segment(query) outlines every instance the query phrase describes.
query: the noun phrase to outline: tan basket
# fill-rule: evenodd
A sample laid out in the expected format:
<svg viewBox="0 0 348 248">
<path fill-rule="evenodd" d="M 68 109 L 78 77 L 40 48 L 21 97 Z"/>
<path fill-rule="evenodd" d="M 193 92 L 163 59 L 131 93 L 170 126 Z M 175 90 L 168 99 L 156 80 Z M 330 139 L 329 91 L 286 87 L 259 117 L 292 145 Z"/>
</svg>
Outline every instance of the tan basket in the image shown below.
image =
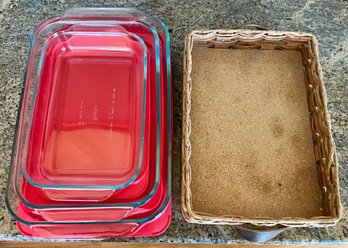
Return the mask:
<svg viewBox="0 0 348 248">
<path fill-rule="evenodd" d="M 184 63 L 183 100 L 182 170 L 182 186 L 181 203 L 182 213 L 187 222 L 202 224 L 223 224 L 234 225 L 251 224 L 257 226 L 272 226 L 279 225 L 291 227 L 322 227 L 334 225 L 340 219 L 341 211 L 338 183 L 338 168 L 335 147 L 331 132 L 330 120 L 327 108 L 327 100 L 322 78 L 322 73 L 318 58 L 318 48 L 317 41 L 313 35 L 305 33 L 292 32 L 249 30 L 210 30 L 194 31 L 187 35 L 185 42 Z M 190 140 L 191 130 L 191 95 L 195 88 L 192 82 L 192 50 L 194 46 L 200 46 L 212 48 L 277 50 L 282 49 L 302 51 L 303 66 L 305 70 L 305 81 L 307 93 L 308 109 L 310 113 L 310 123 L 313 136 L 314 156 L 318 166 L 317 173 L 321 193 L 322 211 L 322 216 L 307 218 L 301 218 L 290 216 L 280 218 L 268 217 L 246 217 L 234 215 L 214 215 L 194 210 L 192 202 L 191 180 L 194 175 L 191 172 L 190 158 L 192 149 Z"/>
</svg>

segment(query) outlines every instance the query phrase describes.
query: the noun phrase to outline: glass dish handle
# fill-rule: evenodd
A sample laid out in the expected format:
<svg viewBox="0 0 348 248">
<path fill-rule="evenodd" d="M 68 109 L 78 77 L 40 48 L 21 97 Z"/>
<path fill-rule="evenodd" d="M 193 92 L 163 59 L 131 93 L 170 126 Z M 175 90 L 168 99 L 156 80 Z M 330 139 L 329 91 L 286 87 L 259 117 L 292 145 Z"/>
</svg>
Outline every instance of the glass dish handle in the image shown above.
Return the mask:
<svg viewBox="0 0 348 248">
<path fill-rule="evenodd" d="M 113 194 L 115 190 L 111 189 L 99 190 L 82 190 L 76 189 L 78 190 L 66 189 L 67 190 L 61 189 L 39 189 L 39 193 L 45 198 L 50 200 L 59 201 L 89 201 L 98 202 L 103 201 L 107 199 Z"/>
<path fill-rule="evenodd" d="M 55 238 L 62 238 L 67 239 L 74 238 L 81 239 L 81 237 L 86 238 L 99 238 L 120 237 L 124 237 L 137 230 L 134 230 L 139 227 L 139 224 L 130 222 L 131 223 L 103 224 L 72 224 L 60 225 L 60 228 L 54 225 L 37 225 L 27 226 L 23 224 L 17 224 L 18 228 L 25 234 L 30 234 L 30 236 L 38 237 Z"/>
<path fill-rule="evenodd" d="M 87 209 L 89 208 L 83 209 L 49 209 L 41 210 L 39 209 L 35 211 L 43 218 L 47 221 L 58 221 L 62 222 L 81 221 L 114 221 L 122 219 L 128 216 L 132 211 L 134 207 L 121 207 L 117 208 L 113 207 L 113 208 L 93 208 Z"/>
<path fill-rule="evenodd" d="M 145 15 L 144 13 L 139 10 L 135 8 L 71 8 L 73 9 L 69 9 L 63 14 L 62 18 L 64 19 L 68 19 L 72 18 L 74 19 L 79 18 L 83 18 L 85 19 L 89 17 L 94 18 L 112 19 L 113 18 L 138 18 Z"/>
</svg>

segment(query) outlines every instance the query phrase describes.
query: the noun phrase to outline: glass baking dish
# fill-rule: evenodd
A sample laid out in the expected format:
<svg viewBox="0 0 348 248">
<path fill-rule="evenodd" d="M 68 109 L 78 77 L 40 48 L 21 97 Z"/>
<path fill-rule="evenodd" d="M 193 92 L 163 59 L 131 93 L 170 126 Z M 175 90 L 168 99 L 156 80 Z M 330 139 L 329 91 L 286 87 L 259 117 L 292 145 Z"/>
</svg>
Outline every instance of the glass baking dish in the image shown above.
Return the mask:
<svg viewBox="0 0 348 248">
<path fill-rule="evenodd" d="M 77 185 L 56 185 L 58 184 L 50 185 L 43 185 L 36 182 L 31 179 L 28 175 L 24 173 L 28 181 L 32 184 L 38 187 L 43 187 L 45 194 L 49 197 L 54 199 L 59 200 L 65 199 L 71 195 L 73 195 L 72 200 L 76 200 L 75 194 L 82 200 L 86 200 L 87 197 L 93 196 L 94 199 L 101 200 L 105 199 L 105 196 L 110 196 L 113 191 L 111 190 L 102 190 L 104 187 L 108 189 L 110 188 L 112 189 L 116 187 L 112 186 L 97 186 L 93 187 L 87 186 L 83 188 L 75 187 Z M 145 23 L 141 23 L 124 21 L 125 22 L 121 22 L 124 27 L 126 25 L 129 30 L 136 30 L 141 26 L 143 26 L 143 29 L 138 30 L 148 41 L 149 39 L 149 32 L 145 32 L 144 29 L 145 27 L 152 31 L 156 39 L 158 39 L 156 32 L 151 26 Z M 102 22 L 103 26 L 104 25 L 112 27 L 121 23 L 120 22 L 112 21 L 106 22 L 108 23 Z M 148 66 L 151 71 L 155 70 L 159 71 L 158 59 L 156 54 L 156 69 L 150 68 L 150 61 Z M 81 22 L 68 21 L 63 23 L 71 25 L 72 23 L 76 25 Z M 46 20 L 45 25 L 50 27 L 50 30 L 54 30 L 50 24 L 52 24 Z M 159 72 L 152 72 L 152 74 L 155 74 L 158 81 L 159 79 Z M 152 45 L 158 54 L 158 46 L 156 41 L 156 45 Z M 95 22 L 88 21 L 88 25 L 96 24 Z M 58 24 L 52 23 L 61 27 L 65 26 L 61 23 Z M 61 188 L 68 188 L 70 189 L 62 192 Z M 92 192 L 87 189 L 89 188 L 97 189 Z M 58 20 L 56 19 L 52 19 L 53 22 Z M 100 25 L 102 23 L 96 22 Z"/>
<path fill-rule="evenodd" d="M 77 206 L 73 206 L 77 203 L 53 202 L 42 198 L 37 190 L 27 183 L 17 174 L 17 178 L 16 189 L 17 193 L 22 200 L 27 206 L 31 208 L 38 209 L 43 212 L 42 208 L 52 208 L 52 206 L 56 206 L 60 205 L 61 208 L 78 207 L 85 206 L 81 203 Z M 151 198 L 152 203 L 156 189 L 157 185 L 153 185 L 153 187 L 147 187 L 148 191 L 144 194 L 139 195 L 135 195 L 136 190 L 134 190 L 136 185 L 132 184 L 125 188 L 110 196 L 107 202 L 120 203 L 132 203 L 132 207 L 139 206 Z M 153 166 L 151 166 L 150 171 L 152 178 L 156 178 L 155 171 L 155 164 L 159 164 L 153 160 Z M 157 86 L 153 83 L 151 87 L 151 80 L 149 80 L 149 86 L 153 92 L 158 91 L 156 90 L 159 86 Z M 155 97 L 149 99 L 149 104 L 153 106 L 152 113 L 156 112 L 156 105 L 150 103 Z M 162 54 L 166 54 L 165 47 L 163 48 Z M 100 204 L 106 203 L 105 201 L 97 203 Z M 161 42 L 165 41 L 161 37 Z M 163 63 L 166 63 L 165 59 L 163 59 Z M 144 156 L 148 155 L 145 151 Z M 147 95 L 150 96 L 151 92 Z M 126 209 L 129 210 L 128 206 Z M 155 180 L 158 182 L 158 179 Z M 161 96 L 158 98 L 162 98 Z M 48 212 L 51 213 L 51 211 Z"/>
<path fill-rule="evenodd" d="M 28 157 L 23 175 L 40 184 L 103 185 L 114 185 L 120 188 L 130 184 L 137 176 L 141 166 L 144 137 L 146 94 L 146 82 L 147 62 L 146 47 L 140 37 L 127 35 L 123 33 L 60 31 L 48 38 L 44 44 L 40 69 L 36 89 L 36 98 L 33 108 L 32 124 L 28 147 Z M 129 40 L 133 36 L 136 40 Z"/>
<path fill-rule="evenodd" d="M 171 101 L 170 88 L 170 71 L 166 71 L 168 69 L 170 70 L 170 66 L 169 37 L 167 30 L 164 30 L 160 36 L 163 47 L 161 45 L 162 53 L 167 55 L 163 59 L 162 67 L 161 68 L 164 73 L 162 73 L 163 84 L 161 85 L 161 89 L 164 93 L 161 93 L 165 96 L 163 99 L 161 96 L 161 102 L 164 105 L 162 109 L 164 113 L 167 105 L 168 113 L 163 114 L 162 116 L 167 118 L 171 121 L 171 104 L 166 104 L 166 97 Z M 70 204 L 67 206 L 63 204 L 63 205 L 46 204 L 41 206 L 34 206 L 34 207 L 38 209 L 36 213 L 40 212 L 40 214 L 44 212 L 43 217 L 44 215 L 46 219 L 50 219 L 54 218 L 50 216 L 52 213 L 52 216 L 57 215 L 57 211 L 59 208 L 59 215 L 62 216 L 57 219 L 64 218 L 64 213 L 65 213 L 65 218 L 69 218 L 66 213 L 76 213 L 76 211 L 81 209 L 81 205 L 76 205 Z M 85 218 L 83 214 L 87 212 L 89 217 L 91 213 L 104 211 L 103 213 L 107 214 L 112 206 L 111 210 L 115 214 L 111 217 L 104 217 L 107 218 L 117 218 L 123 210 L 125 212 L 129 210 L 123 207 L 121 211 L 119 211 L 120 206 L 119 204 L 110 204 L 111 198 L 104 204 L 92 204 L 86 205 L 91 208 L 86 210 L 88 211 L 83 211 L 82 215 L 75 217 L 78 218 Z M 28 195 L 36 195 L 29 191 Z M 168 88 L 168 94 L 165 93 L 167 86 Z M 171 141 L 168 149 L 172 150 L 171 149 Z M 171 135 L 171 128 L 169 130 L 169 135 Z M 164 119 L 160 122 L 163 123 Z M 30 203 L 29 206 L 33 207 Z M 161 132 L 167 132 L 162 130 Z M 119 212 L 117 214 L 115 210 Z M 165 35 L 166 38 L 162 37 Z M 169 123 L 171 127 L 171 123 L 171 122 Z M 94 216 L 90 218 L 95 218 Z M 23 199 L 21 199 L 24 203 Z M 171 154 L 171 152 L 168 153 Z"/>
</svg>

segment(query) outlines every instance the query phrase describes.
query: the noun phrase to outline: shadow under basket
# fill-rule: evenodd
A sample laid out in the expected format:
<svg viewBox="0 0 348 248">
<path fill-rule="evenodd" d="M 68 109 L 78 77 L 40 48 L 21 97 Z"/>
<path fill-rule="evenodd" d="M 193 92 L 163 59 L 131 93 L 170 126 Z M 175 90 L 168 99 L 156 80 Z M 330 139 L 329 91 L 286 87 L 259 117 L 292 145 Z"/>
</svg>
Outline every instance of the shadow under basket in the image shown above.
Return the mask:
<svg viewBox="0 0 348 248">
<path fill-rule="evenodd" d="M 184 60 L 183 103 L 183 134 L 182 141 L 183 157 L 181 206 L 183 215 L 188 222 L 200 224 L 219 224 L 236 225 L 240 235 L 251 241 L 262 242 L 272 238 L 289 227 L 323 227 L 335 225 L 341 217 L 341 209 L 338 184 L 338 167 L 334 142 L 332 137 L 326 97 L 318 55 L 318 46 L 315 37 L 310 34 L 293 32 L 242 30 L 208 30 L 191 32 L 186 38 Z"/>
</svg>

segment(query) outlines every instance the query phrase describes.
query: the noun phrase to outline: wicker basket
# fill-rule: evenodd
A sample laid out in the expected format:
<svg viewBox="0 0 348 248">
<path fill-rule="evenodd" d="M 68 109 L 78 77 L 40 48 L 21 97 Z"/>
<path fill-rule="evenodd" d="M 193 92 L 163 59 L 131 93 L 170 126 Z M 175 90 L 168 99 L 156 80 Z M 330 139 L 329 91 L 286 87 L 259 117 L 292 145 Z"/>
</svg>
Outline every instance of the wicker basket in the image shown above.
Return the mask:
<svg viewBox="0 0 348 248">
<path fill-rule="evenodd" d="M 305 33 L 273 31 L 249 30 L 237 29 L 239 30 L 214 30 L 194 31 L 187 35 L 185 42 L 183 91 L 183 125 L 182 148 L 182 184 L 181 207 L 184 218 L 190 223 L 205 224 L 216 224 L 239 225 L 251 224 L 252 226 L 275 227 L 280 230 L 286 227 L 321 227 L 332 226 L 340 219 L 341 211 L 338 183 L 338 168 L 335 147 L 330 128 L 330 121 L 327 109 L 327 102 L 324 85 L 323 85 L 321 68 L 318 58 L 318 47 L 316 39 L 313 35 Z M 304 70 L 310 125 L 313 139 L 314 155 L 317 167 L 318 181 L 322 215 L 307 218 L 292 216 L 273 217 L 257 216 L 244 216 L 229 214 L 214 215 L 193 209 L 191 182 L 194 175 L 190 161 L 192 149 L 190 139 L 192 135 L 191 118 L 191 96 L 196 87 L 192 79 L 192 51 L 193 47 L 200 47 L 228 49 L 249 49 L 272 50 L 293 50 L 302 52 L 302 63 Z"/>
</svg>

